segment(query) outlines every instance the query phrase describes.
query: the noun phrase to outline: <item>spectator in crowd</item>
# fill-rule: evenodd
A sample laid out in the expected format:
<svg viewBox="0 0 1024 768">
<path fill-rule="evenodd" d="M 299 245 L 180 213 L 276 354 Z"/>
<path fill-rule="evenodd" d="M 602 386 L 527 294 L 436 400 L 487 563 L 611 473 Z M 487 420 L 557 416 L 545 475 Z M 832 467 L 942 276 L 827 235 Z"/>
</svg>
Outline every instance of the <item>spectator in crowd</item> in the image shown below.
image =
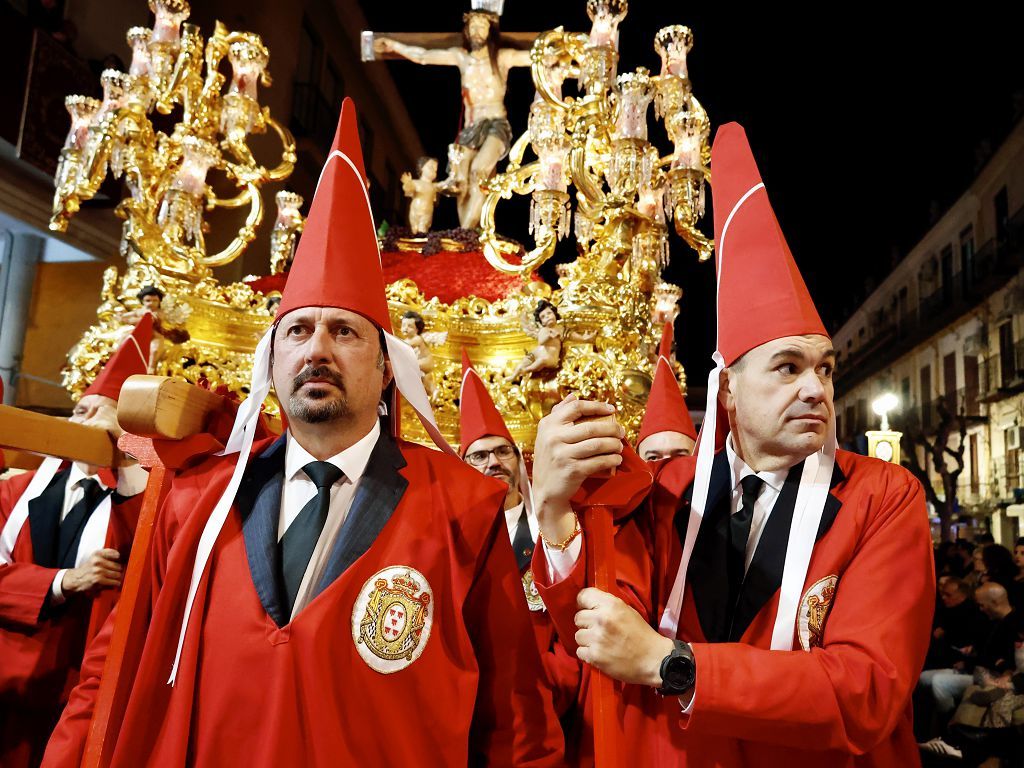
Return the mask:
<svg viewBox="0 0 1024 768">
<path fill-rule="evenodd" d="M 925 670 L 946 669 L 965 669 L 966 659 L 963 649 L 974 645 L 980 630 L 987 621 L 976 602 L 972 598 L 970 588 L 963 580 L 956 577 L 944 576 L 939 579 L 937 608 L 931 644 L 925 666 Z"/>
<path fill-rule="evenodd" d="M 943 541 L 937 547 L 935 553 L 935 559 L 936 573 L 938 577 L 949 576 L 962 576 L 963 564 L 956 542 L 948 541 Z"/>
<path fill-rule="evenodd" d="M 974 546 L 973 543 L 963 539 L 956 541 L 956 556 L 959 560 L 958 571 L 958 575 L 962 577 L 966 576 L 971 571 Z"/>
<path fill-rule="evenodd" d="M 994 673 L 1000 673 L 1013 666 L 1015 645 L 1018 633 L 1019 614 L 1013 610 L 1004 587 L 996 582 L 987 582 L 976 590 L 975 598 L 981 611 L 989 620 L 988 625 L 977 636 L 976 644 L 960 648 L 965 658 L 949 668 L 926 670 L 921 675 L 919 686 L 930 690 L 939 713 L 946 715 L 953 713 L 959 700 L 974 678 L 972 673 L 979 667 Z"/>
<path fill-rule="evenodd" d="M 969 568 L 966 572 L 964 578 L 973 591 L 981 584 L 985 568 L 982 556 L 982 552 L 983 546 L 979 545 L 973 547 L 970 551 L 970 564 Z"/>
<path fill-rule="evenodd" d="M 1006 735 L 977 731 L 981 728 L 995 728 L 1012 727 L 1013 717 L 1012 710 L 1019 709 L 1022 702 L 1016 698 L 1024 687 L 1018 667 L 1024 660 L 1018 650 L 1024 629 L 1020 613 L 1011 607 L 1005 587 L 990 580 L 978 588 L 975 595 L 979 608 L 989 618 L 990 623 L 980 642 L 973 674 L 968 674 L 963 667 L 946 670 L 933 670 L 922 673 L 921 684 L 930 686 L 940 713 L 951 714 L 957 710 L 953 718 L 950 738 L 937 737 L 919 745 L 924 752 L 955 758 L 963 758 L 967 743 L 971 743 L 976 766 L 988 754 L 1002 753 L 1003 739 L 993 737 Z M 980 707 L 986 717 L 970 718 L 967 710 Z M 1003 712 L 997 723 L 993 718 L 1008 707 L 1010 713 Z M 1000 706 L 991 710 L 998 700 Z"/>
<path fill-rule="evenodd" d="M 981 579 L 981 583 L 997 583 L 1003 586 L 1008 594 L 1011 605 L 1015 608 L 1023 608 L 1022 601 L 1024 597 L 1021 582 L 1017 581 L 1019 570 L 1010 551 L 1005 547 L 994 543 L 988 544 L 981 548 L 981 557 L 984 568 Z"/>
<path fill-rule="evenodd" d="M 1017 574 L 1014 580 L 1019 583 L 1024 582 L 1024 537 L 1020 537 L 1015 541 L 1014 552 L 1014 562 L 1017 567 Z"/>
</svg>

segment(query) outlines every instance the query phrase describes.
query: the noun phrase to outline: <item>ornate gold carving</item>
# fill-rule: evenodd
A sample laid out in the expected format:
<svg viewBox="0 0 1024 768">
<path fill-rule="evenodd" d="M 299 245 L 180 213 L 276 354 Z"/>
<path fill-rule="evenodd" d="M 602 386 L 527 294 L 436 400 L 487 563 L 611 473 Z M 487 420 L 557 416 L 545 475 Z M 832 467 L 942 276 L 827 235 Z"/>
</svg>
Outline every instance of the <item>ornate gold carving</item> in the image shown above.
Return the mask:
<svg viewBox="0 0 1024 768">
<path fill-rule="evenodd" d="M 108 174 L 125 179 L 129 194 L 115 209 L 124 222 L 121 249 L 127 267 L 106 270 L 98 320 L 71 352 L 64 383 L 75 396 L 81 393 L 126 331 L 120 316 L 140 306 L 134 294 L 149 284 L 165 292 L 161 323 L 178 313 L 177 323 L 191 337 L 183 344 L 165 344 L 153 372 L 198 381 L 201 377 L 243 393 L 249 382 L 252 351 L 272 319 L 265 308 L 266 298 L 243 284 L 220 285 L 211 270 L 236 260 L 253 240 L 263 217 L 262 185 L 289 177 L 296 159 L 294 138 L 258 103 L 258 87 L 272 84 L 266 69 L 270 54 L 257 34 L 230 31 L 219 22 L 206 42 L 195 25 L 184 23 L 191 11 L 187 0 L 149 0 L 156 18 L 153 29 L 134 27 L 127 32 L 133 56 L 129 74 L 109 69 L 102 74 L 103 102 L 74 95 L 66 100 L 72 123 L 58 166 L 51 229 L 63 232 L 83 201 L 93 197 Z M 273 271 L 280 269 L 289 257 L 303 220 L 296 210 L 302 199 L 282 192 L 278 199 L 295 207 L 275 225 L 272 240 Z M 217 209 L 245 213 L 218 253 L 207 249 L 208 213 Z M 253 156 L 248 138 L 272 130 L 283 148 L 271 168 Z M 169 134 L 155 129 L 151 117 L 155 112 L 177 118 Z M 227 195 L 215 193 L 206 178 L 219 173 L 235 190 Z M 223 74 L 225 57 L 230 62 L 231 80 Z"/>
</svg>

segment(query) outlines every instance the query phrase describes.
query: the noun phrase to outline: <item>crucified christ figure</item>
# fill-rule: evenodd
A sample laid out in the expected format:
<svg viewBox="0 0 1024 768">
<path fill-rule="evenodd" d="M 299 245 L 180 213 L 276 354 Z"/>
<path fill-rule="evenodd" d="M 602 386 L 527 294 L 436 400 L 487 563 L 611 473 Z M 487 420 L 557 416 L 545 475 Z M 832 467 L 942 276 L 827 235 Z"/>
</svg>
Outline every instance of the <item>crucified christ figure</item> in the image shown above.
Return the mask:
<svg viewBox="0 0 1024 768">
<path fill-rule="evenodd" d="M 375 36 L 373 43 L 376 55 L 393 54 L 420 64 L 456 66 L 460 69 L 464 110 L 464 127 L 456 138 L 460 157 L 457 167 L 448 169 L 456 192 L 460 226 L 469 229 L 478 228 L 484 197 L 480 184 L 494 174 L 498 162 L 508 154 L 513 138 L 504 103 L 508 72 L 513 67 L 530 65 L 530 51 L 499 47 L 498 16 L 487 12 L 473 11 L 466 14 L 463 32 L 464 46 L 439 49 L 431 49 L 402 43 L 389 37 Z"/>
</svg>

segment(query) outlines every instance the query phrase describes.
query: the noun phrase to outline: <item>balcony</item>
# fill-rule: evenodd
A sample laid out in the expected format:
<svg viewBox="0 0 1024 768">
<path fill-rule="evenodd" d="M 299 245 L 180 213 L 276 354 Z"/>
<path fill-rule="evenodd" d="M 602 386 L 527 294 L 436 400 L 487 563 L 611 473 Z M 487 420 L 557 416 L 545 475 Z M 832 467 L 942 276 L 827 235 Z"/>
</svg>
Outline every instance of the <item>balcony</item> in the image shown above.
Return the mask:
<svg viewBox="0 0 1024 768">
<path fill-rule="evenodd" d="M 1024 342 L 1018 342 L 1010 350 L 1008 354 L 1000 354 L 990 355 L 980 367 L 980 384 L 979 401 L 985 403 L 995 402 L 1020 392 L 1024 391 Z"/>
<path fill-rule="evenodd" d="M 897 317 L 895 311 L 870 328 L 870 335 L 850 354 L 844 358 L 836 373 L 836 391 L 839 396 L 871 377 L 975 307 L 1010 279 L 1024 264 L 1024 206 L 1013 215 L 1008 223 L 1006 236 L 1001 240 L 992 239 L 983 245 L 973 256 L 970 274 L 965 281 L 962 273 L 956 273 L 949 285 L 939 287 L 923 297 L 916 308 L 906 310 Z"/>
</svg>

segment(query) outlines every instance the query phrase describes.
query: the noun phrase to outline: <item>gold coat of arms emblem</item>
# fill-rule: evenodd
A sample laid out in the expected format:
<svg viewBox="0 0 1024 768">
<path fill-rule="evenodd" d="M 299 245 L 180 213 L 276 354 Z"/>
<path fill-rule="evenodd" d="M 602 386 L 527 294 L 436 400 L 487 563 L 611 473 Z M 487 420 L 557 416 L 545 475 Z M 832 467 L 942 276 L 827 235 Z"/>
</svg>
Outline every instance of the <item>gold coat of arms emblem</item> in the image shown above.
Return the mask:
<svg viewBox="0 0 1024 768">
<path fill-rule="evenodd" d="M 532 611 L 545 611 L 546 607 L 540 594 L 536 586 L 532 569 L 527 569 L 522 576 L 522 581 L 528 607 Z"/>
<path fill-rule="evenodd" d="M 814 583 L 807 591 L 801 601 L 798 617 L 798 634 L 801 647 L 805 652 L 814 647 L 822 647 L 826 621 L 830 607 L 834 599 L 838 579 L 838 575 L 830 575 Z"/>
<path fill-rule="evenodd" d="M 353 608 L 352 621 L 353 638 L 360 656 L 372 668 L 384 674 L 389 674 L 405 668 L 418 658 L 426 644 L 432 623 L 432 594 L 425 578 L 416 570 L 406 566 L 393 566 L 379 571 L 365 583 Z"/>
</svg>

